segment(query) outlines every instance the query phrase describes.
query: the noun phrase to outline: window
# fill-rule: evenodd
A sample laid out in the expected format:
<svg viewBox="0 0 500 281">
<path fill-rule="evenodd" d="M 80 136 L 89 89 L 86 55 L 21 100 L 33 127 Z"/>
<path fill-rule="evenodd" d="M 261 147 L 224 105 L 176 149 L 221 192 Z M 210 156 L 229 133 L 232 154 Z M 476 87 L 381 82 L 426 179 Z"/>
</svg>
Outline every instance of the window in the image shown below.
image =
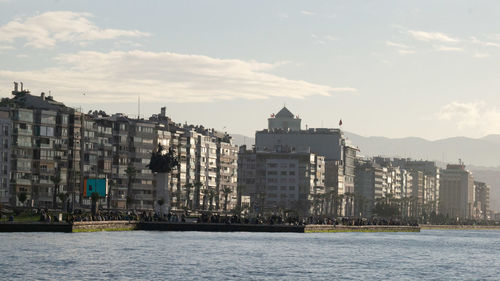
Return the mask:
<svg viewBox="0 0 500 281">
<path fill-rule="evenodd" d="M 33 115 L 32 111 L 18 111 L 17 114 L 17 116 L 20 121 L 33 122 Z"/>
</svg>

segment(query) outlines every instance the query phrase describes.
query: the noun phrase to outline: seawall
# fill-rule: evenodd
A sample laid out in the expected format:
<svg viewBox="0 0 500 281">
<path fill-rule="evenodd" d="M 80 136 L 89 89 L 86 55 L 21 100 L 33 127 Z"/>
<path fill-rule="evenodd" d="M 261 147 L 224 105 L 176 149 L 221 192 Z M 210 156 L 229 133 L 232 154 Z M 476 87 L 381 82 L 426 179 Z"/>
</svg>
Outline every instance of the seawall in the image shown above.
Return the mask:
<svg viewBox="0 0 500 281">
<path fill-rule="evenodd" d="M 72 232 L 82 232 L 103 231 L 120 231 L 137 230 L 140 222 L 136 221 L 86 221 L 82 222 L 73 222 L 72 227 Z"/>
<path fill-rule="evenodd" d="M 430 230 L 500 230 L 500 225 L 493 226 L 489 225 L 421 225 L 421 229 Z"/>
<path fill-rule="evenodd" d="M 0 232 L 82 232 L 105 231 L 123 231 L 134 230 L 157 231 L 191 231 L 214 232 L 278 232 L 301 233 L 330 232 L 419 232 L 421 227 L 415 226 L 358 226 L 308 225 L 304 226 L 286 225 L 241 224 L 201 223 L 189 223 L 155 222 L 122 221 L 92 221 L 88 222 L 60 223 L 24 222 L 14 222 L 0 223 Z"/>
<path fill-rule="evenodd" d="M 354 226 L 349 226 L 339 225 L 335 226 L 331 225 L 308 225 L 304 228 L 306 233 L 322 232 L 420 232 L 420 226 L 385 225 L 376 225 Z"/>
<path fill-rule="evenodd" d="M 0 222 L 0 232 L 72 232 L 73 229 L 71 224 L 67 223 L 56 223 L 34 222 Z"/>
</svg>

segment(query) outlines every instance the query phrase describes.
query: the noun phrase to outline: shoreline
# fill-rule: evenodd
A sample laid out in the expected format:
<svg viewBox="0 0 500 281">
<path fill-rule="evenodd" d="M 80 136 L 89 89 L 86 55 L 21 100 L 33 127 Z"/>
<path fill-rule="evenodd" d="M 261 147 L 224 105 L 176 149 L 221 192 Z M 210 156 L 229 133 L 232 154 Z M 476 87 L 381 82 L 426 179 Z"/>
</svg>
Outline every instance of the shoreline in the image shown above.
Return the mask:
<svg viewBox="0 0 500 281">
<path fill-rule="evenodd" d="M 393 225 L 368 225 L 360 226 L 338 225 L 279 225 L 257 224 L 234 224 L 212 223 L 195 223 L 161 222 L 121 221 L 86 221 L 69 223 L 63 222 L 56 223 L 34 222 L 0 222 L 0 232 L 63 232 L 67 233 L 78 232 L 115 231 L 131 231 L 135 230 L 154 231 L 191 231 L 214 232 L 266 232 L 270 233 L 277 232 L 299 233 L 354 232 L 419 232 L 422 230 L 500 230 L 500 225 L 423 225 L 415 226 Z"/>
<path fill-rule="evenodd" d="M 317 225 L 278 225 L 256 224 L 233 224 L 211 223 L 186 223 L 164 222 L 118 221 L 93 221 L 89 222 L 59 223 L 29 222 L 8 222 L 0 223 L 0 232 L 64 232 L 68 233 L 75 232 L 118 231 L 131 231 L 135 230 L 156 231 L 191 231 L 214 232 L 266 232 L 271 233 L 275 232 L 302 233 L 341 232 L 420 232 L 420 226 L 369 225 L 371 226 Z"/>
<path fill-rule="evenodd" d="M 489 225 L 428 225 L 422 224 L 424 225 L 420 225 L 421 229 L 424 230 L 500 230 L 500 225 L 493 225 L 495 226 Z"/>
</svg>

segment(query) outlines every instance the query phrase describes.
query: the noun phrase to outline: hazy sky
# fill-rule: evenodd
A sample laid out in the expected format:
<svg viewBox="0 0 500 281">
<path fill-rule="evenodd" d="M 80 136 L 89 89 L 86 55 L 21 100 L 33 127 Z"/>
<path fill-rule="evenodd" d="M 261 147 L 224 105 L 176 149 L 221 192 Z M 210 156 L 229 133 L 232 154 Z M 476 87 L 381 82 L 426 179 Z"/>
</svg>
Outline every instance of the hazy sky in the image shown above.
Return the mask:
<svg viewBox="0 0 500 281">
<path fill-rule="evenodd" d="M 500 1 L 188 1 L 110 1 L 18 1 L 0 0 L 0 97 L 10 96 L 14 81 L 20 81 L 35 94 L 50 91 L 55 98 L 71 106 L 82 107 L 84 111 L 102 108 L 109 113 L 122 112 L 132 116 L 138 113 L 138 95 L 141 100 L 140 113 L 144 116 L 159 112 L 161 106 L 166 106 L 168 114 L 176 121 L 200 124 L 229 132 L 250 135 L 266 126 L 269 115 L 280 110 L 284 103 L 310 127 L 337 127 L 341 117 L 344 129 L 361 135 L 397 137 L 416 136 L 432 139 L 455 136 L 481 137 L 487 134 L 500 133 L 500 30 Z"/>
</svg>

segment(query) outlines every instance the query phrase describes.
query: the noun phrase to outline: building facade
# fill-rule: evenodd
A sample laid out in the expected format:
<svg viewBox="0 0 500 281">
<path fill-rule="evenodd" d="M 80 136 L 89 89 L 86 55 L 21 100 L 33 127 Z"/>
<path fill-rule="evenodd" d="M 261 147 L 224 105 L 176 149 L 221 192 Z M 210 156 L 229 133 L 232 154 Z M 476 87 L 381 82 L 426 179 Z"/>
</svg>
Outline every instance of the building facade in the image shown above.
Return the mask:
<svg viewBox="0 0 500 281">
<path fill-rule="evenodd" d="M 456 165 L 449 164 L 446 169 L 442 171 L 440 179 L 440 194 L 439 209 L 441 213 L 452 218 L 470 219 L 474 217 L 474 204 L 475 200 L 474 183 L 472 175 L 469 171 L 465 169 L 465 165 L 461 164 Z"/>
</svg>

